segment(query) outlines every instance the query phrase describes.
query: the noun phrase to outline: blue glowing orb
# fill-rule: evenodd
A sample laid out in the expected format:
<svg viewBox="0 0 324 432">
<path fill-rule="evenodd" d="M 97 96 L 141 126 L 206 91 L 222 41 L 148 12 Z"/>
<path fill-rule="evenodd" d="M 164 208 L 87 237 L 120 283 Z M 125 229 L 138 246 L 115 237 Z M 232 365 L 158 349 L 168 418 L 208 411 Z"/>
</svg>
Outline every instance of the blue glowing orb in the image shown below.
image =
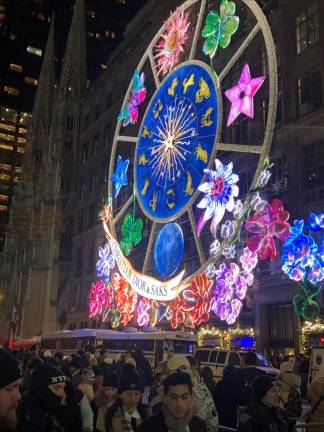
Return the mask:
<svg viewBox="0 0 324 432">
<path fill-rule="evenodd" d="M 170 277 L 176 273 L 182 263 L 184 250 L 184 239 L 182 231 L 180 227 L 177 223 L 168 223 L 161 229 L 155 241 L 154 252 L 154 261 L 157 272 L 163 277 Z"/>
</svg>

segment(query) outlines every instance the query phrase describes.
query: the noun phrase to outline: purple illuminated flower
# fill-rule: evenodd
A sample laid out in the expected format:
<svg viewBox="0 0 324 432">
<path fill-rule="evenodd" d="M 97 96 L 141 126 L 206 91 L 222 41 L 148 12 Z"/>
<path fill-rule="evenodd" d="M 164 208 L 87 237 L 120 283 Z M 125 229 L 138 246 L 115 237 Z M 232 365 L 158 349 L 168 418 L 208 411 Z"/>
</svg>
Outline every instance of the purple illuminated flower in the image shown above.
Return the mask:
<svg viewBox="0 0 324 432">
<path fill-rule="evenodd" d="M 235 231 L 237 227 L 237 222 L 235 221 L 228 220 L 223 224 L 221 226 L 220 233 L 222 238 L 227 239 L 232 239 L 235 233 Z"/>
<path fill-rule="evenodd" d="M 197 233 L 200 234 L 205 223 L 210 219 L 212 219 L 210 230 L 215 239 L 216 236 L 216 231 L 217 225 L 222 219 L 226 210 L 232 212 L 234 208 L 234 197 L 237 197 L 239 193 L 239 189 L 236 184 L 240 178 L 232 172 L 233 168 L 233 164 L 223 165 L 221 161 L 215 158 L 215 171 L 204 168 L 204 172 L 208 180 L 197 188 L 206 196 L 197 204 L 197 208 L 205 209 L 199 219 L 197 225 Z"/>
<path fill-rule="evenodd" d="M 235 257 L 236 253 L 236 249 L 234 243 L 233 245 L 229 245 L 225 247 L 224 248 L 222 253 L 225 258 L 228 259 L 233 259 Z"/>
<path fill-rule="evenodd" d="M 265 76 L 251 78 L 250 70 L 248 64 L 245 64 L 238 82 L 235 86 L 227 90 L 225 93 L 226 96 L 231 103 L 231 107 L 229 115 L 227 122 L 227 126 L 234 122 L 235 119 L 242 113 L 251 118 L 255 117 L 254 116 L 254 97 L 257 92 L 266 78 Z"/>
<path fill-rule="evenodd" d="M 109 279 L 110 274 L 110 270 L 114 268 L 115 264 L 115 261 L 113 256 L 110 252 L 110 248 L 108 243 L 106 243 L 104 247 L 99 247 L 99 255 L 100 259 L 97 261 L 96 266 L 96 271 L 97 277 L 101 278 L 105 281 Z"/>
<path fill-rule="evenodd" d="M 245 247 L 243 251 L 243 255 L 239 258 L 243 269 L 248 272 L 251 272 L 256 266 L 258 262 L 258 258 L 256 253 L 251 251 L 250 250 L 248 247 Z"/>
</svg>

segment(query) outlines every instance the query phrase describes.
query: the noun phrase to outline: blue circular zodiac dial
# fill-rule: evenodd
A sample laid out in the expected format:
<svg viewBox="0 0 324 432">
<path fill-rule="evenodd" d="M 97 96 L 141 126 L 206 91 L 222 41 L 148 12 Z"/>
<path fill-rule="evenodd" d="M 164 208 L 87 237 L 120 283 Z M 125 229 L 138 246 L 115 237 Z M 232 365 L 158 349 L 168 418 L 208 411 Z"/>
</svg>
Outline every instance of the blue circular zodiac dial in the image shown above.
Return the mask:
<svg viewBox="0 0 324 432">
<path fill-rule="evenodd" d="M 192 199 L 204 175 L 203 171 L 210 163 L 214 150 L 218 127 L 219 101 L 215 83 L 206 66 L 199 62 L 182 64 L 167 77 L 156 92 L 145 114 L 141 127 L 135 155 L 135 181 L 138 200 L 146 216 L 153 220 L 164 222 L 174 219 L 182 213 Z"/>
</svg>

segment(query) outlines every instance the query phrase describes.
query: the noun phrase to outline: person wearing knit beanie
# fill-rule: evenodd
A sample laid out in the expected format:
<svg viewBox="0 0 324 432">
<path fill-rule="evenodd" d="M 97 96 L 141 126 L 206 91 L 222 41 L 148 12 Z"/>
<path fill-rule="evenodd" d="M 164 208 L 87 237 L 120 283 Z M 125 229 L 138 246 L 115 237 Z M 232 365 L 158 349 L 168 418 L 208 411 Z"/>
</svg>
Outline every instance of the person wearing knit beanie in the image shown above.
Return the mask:
<svg viewBox="0 0 324 432">
<path fill-rule="evenodd" d="M 16 410 L 21 397 L 19 387 L 22 383 L 21 372 L 18 361 L 8 352 L 0 348 L 0 431 L 12 431 L 16 430 L 17 422 Z"/>
<path fill-rule="evenodd" d="M 252 382 L 252 387 L 254 402 L 240 412 L 238 432 L 242 432 L 246 431 L 253 432 L 265 432 L 280 431 L 291 432 L 295 431 L 295 422 L 290 419 L 279 406 L 279 387 L 273 379 L 267 375 L 260 375 L 262 376 L 255 377 Z"/>
<path fill-rule="evenodd" d="M 32 374 L 30 385 L 30 390 L 25 403 L 26 410 L 22 422 L 22 430 L 27 432 L 31 431 L 36 432 L 51 431 L 59 432 L 64 430 L 56 419 L 56 415 L 65 396 L 64 388 L 66 382 L 66 378 L 63 372 L 59 369 L 47 363 L 43 363 L 36 368 Z"/>
<path fill-rule="evenodd" d="M 106 414 L 108 410 L 116 399 L 118 387 L 118 376 L 112 373 L 105 373 L 104 375 L 102 388 L 96 393 L 94 401 L 91 404 L 92 408 L 97 419 L 95 423 L 98 431 L 105 431 L 105 420 Z"/>
</svg>

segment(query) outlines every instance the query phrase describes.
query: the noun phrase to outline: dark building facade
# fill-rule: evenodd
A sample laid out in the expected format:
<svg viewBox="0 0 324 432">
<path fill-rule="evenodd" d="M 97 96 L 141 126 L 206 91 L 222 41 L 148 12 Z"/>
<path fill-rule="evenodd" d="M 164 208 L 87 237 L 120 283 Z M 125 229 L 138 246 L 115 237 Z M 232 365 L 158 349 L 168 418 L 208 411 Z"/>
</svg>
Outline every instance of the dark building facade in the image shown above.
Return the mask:
<svg viewBox="0 0 324 432">
<path fill-rule="evenodd" d="M 39 79 L 38 100 L 34 109 L 30 147 L 35 152 L 35 142 L 50 142 L 49 148 L 43 144 L 40 168 L 50 173 L 52 181 L 51 198 L 44 201 L 46 180 L 33 199 L 39 214 L 50 220 L 43 233 L 39 231 L 36 243 L 35 232 L 31 234 L 29 248 L 24 244 L 18 254 L 16 240 L 6 245 L 7 257 L 3 281 L 11 281 L 9 292 L 18 292 L 17 298 L 13 300 L 16 315 L 10 318 L 16 322 L 16 335 L 30 336 L 46 330 L 101 326 L 99 320 L 88 320 L 88 295 L 90 284 L 95 278 L 95 264 L 98 248 L 104 241 L 102 226 L 96 217 L 107 194 L 108 165 L 117 116 L 134 69 L 150 41 L 169 14 L 180 2 L 149 1 L 127 27 L 124 40 L 105 63 L 100 60 L 99 66 L 104 72 L 87 87 L 86 80 L 86 38 L 101 41 L 104 28 L 97 32 L 81 26 L 85 16 L 92 17 L 91 8 L 84 10 L 83 2 L 79 0 L 74 11 L 58 88 L 50 78 L 54 65 L 49 41 L 47 49 L 47 63 L 43 62 L 43 80 Z M 276 45 L 279 79 L 277 117 L 271 155 L 274 165 L 272 179 L 265 193 L 268 199 L 279 197 L 291 214 L 292 219 L 305 217 L 311 211 L 322 211 L 324 202 L 324 144 L 322 131 L 324 119 L 323 100 L 324 60 L 323 56 L 324 36 L 324 4 L 321 0 L 303 1 L 278 0 L 274 1 L 259 1 L 269 21 Z M 283 276 L 278 260 L 270 263 L 261 264 L 256 274 L 257 283 L 250 291 L 246 307 L 240 317 L 241 324 L 246 322 L 255 324 L 258 350 L 290 353 L 299 349 L 299 320 L 292 310 L 291 300 L 297 286 Z M 265 132 L 266 103 L 261 101 L 253 124 L 243 117 L 227 130 L 228 142 L 239 143 L 257 142 Z M 267 75 L 268 67 L 265 53 L 257 43 L 247 58 L 256 73 Z M 240 188 L 242 198 L 247 193 L 253 175 L 248 164 L 242 164 L 240 174 Z M 238 43 L 249 25 L 248 18 L 241 17 L 242 32 L 233 43 Z M 242 64 L 238 62 L 228 80 L 234 83 L 239 74 Z M 149 237 L 144 227 L 141 251 L 145 250 Z M 30 322 L 37 310 L 42 311 L 42 320 Z M 49 92 L 53 92 L 54 106 L 50 107 L 46 103 Z M 48 113 L 41 129 L 39 121 L 44 111 Z M 195 257 L 188 257 L 188 266 L 195 266 Z M 14 269 L 22 255 L 26 261 Z M 210 1 L 210 7 L 218 8 L 218 2 Z M 31 155 L 28 160 L 31 165 L 36 164 Z M 110 34 L 118 28 L 112 27 L 106 31 Z M 17 197 L 17 213 L 21 201 Z M 259 95 L 266 101 L 266 92 Z M 153 89 L 148 82 L 149 95 Z"/>
</svg>

